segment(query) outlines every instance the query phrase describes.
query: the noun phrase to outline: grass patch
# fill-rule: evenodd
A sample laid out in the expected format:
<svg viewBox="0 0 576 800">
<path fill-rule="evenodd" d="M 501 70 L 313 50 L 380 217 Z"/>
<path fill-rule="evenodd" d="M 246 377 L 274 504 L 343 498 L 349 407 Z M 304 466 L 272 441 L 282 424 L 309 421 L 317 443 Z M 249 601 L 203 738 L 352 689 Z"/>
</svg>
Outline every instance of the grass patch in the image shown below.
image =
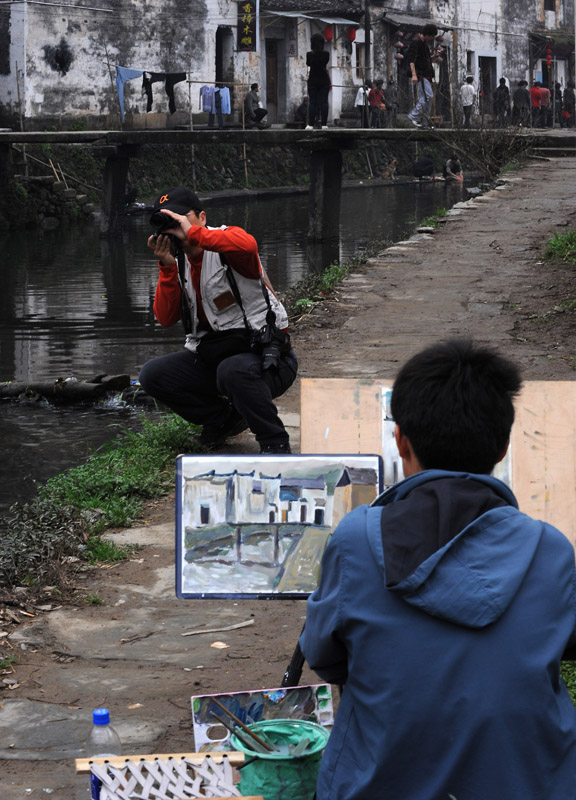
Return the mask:
<svg viewBox="0 0 576 800">
<path fill-rule="evenodd" d="M 143 499 L 164 495 L 174 483 L 173 455 L 190 448 L 190 436 L 195 427 L 175 415 L 169 415 L 159 423 L 143 420 L 141 431 L 124 430 L 117 439 L 101 447 L 83 464 L 58 475 L 46 482 L 39 492 L 40 497 L 62 504 L 87 511 L 91 531 L 98 532 L 110 527 L 129 526 L 136 520 L 141 512 Z"/>
<path fill-rule="evenodd" d="M 446 208 L 441 208 L 433 215 L 429 216 L 425 218 L 420 222 L 419 227 L 433 227 L 435 228 L 439 226 L 442 219 L 447 215 L 448 211 Z"/>
<path fill-rule="evenodd" d="M 12 505 L 2 523 L 0 533 L 0 584 L 8 588 L 16 586 L 40 587 L 48 585 L 65 588 L 70 571 L 80 563 L 114 562 L 127 558 L 133 550 L 101 539 L 98 534 L 106 528 L 131 525 L 141 515 L 144 499 L 165 495 L 174 485 L 174 459 L 180 452 L 190 451 L 191 437 L 197 429 L 175 415 L 168 415 L 159 422 L 143 420 L 140 432 L 124 431 L 112 442 L 94 452 L 84 464 L 57 475 L 40 487 L 37 497 L 29 503 Z"/>
<path fill-rule="evenodd" d="M 560 234 L 556 232 L 548 241 L 545 248 L 544 257 L 548 259 L 557 259 L 569 263 L 576 264 L 576 231 L 570 231 Z"/>
<path fill-rule="evenodd" d="M 117 546 L 114 542 L 103 539 L 99 536 L 91 536 L 86 543 L 86 556 L 88 563 L 92 564 L 105 563 L 116 563 L 126 560 L 133 553 L 133 548 L 125 546 Z"/>
<path fill-rule="evenodd" d="M 10 669 L 13 665 L 17 663 L 17 656 L 7 656 L 0 659 L 0 670 L 5 670 Z"/>
</svg>

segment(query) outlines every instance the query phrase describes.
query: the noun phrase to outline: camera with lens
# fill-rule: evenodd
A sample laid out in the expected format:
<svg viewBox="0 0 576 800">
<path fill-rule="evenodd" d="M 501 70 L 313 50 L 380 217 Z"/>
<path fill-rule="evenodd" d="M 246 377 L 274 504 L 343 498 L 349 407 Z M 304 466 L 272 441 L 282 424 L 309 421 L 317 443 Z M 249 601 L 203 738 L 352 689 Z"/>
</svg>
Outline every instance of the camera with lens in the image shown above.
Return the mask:
<svg viewBox="0 0 576 800">
<path fill-rule="evenodd" d="M 265 325 L 253 334 L 251 346 L 252 351 L 262 355 L 262 369 L 278 368 L 280 356 L 290 351 L 290 336 L 273 323 Z"/>
<path fill-rule="evenodd" d="M 180 227 L 178 222 L 169 215 L 158 211 L 153 214 L 150 218 L 150 224 L 155 228 L 155 232 L 153 235 L 153 240 L 155 244 L 160 235 L 169 235 L 174 242 L 177 238 L 166 232 L 167 230 Z"/>
</svg>

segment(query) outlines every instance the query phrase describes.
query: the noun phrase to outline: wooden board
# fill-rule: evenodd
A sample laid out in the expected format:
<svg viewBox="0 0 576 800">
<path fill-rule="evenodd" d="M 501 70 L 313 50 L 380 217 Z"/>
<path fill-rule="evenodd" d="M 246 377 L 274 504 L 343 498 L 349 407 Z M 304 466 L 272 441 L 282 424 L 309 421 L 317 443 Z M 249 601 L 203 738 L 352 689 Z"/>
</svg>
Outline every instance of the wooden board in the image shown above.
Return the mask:
<svg viewBox="0 0 576 800">
<path fill-rule="evenodd" d="M 381 450 L 382 381 L 377 383 L 352 379 L 315 379 L 303 378 L 301 382 L 301 453 L 348 453 L 379 454 Z"/>
<path fill-rule="evenodd" d="M 240 751 L 228 751 L 230 752 L 198 753 L 199 752 L 185 753 L 153 754 L 116 756 L 107 758 L 79 758 L 75 760 L 75 769 L 77 774 L 91 774 L 90 763 L 98 763 L 102 764 L 107 763 L 113 767 L 122 768 L 128 760 L 134 763 L 145 761 L 179 759 L 188 759 L 195 764 L 201 765 L 208 755 L 215 763 L 220 763 L 225 754 L 233 767 L 244 763 L 244 753 Z"/>
<path fill-rule="evenodd" d="M 556 526 L 576 545 L 576 382 L 533 381 L 527 382 L 516 404 L 516 419 L 512 433 L 512 485 L 521 509 L 532 517 L 546 521 Z"/>
<path fill-rule="evenodd" d="M 516 419 L 511 436 L 512 488 L 523 512 L 557 526 L 576 547 L 576 382 L 528 381 L 516 403 Z M 382 388 L 387 381 L 372 382 L 352 379 L 307 379 L 301 381 L 301 453 L 382 453 Z"/>
</svg>

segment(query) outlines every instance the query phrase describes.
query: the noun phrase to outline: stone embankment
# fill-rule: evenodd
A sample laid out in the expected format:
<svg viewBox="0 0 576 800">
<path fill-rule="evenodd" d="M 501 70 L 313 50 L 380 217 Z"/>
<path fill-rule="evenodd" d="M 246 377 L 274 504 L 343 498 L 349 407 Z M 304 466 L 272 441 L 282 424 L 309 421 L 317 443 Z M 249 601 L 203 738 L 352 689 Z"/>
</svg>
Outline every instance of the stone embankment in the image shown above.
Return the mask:
<svg viewBox="0 0 576 800">
<path fill-rule="evenodd" d="M 137 543 L 142 548 L 126 563 L 96 570 L 79 579 L 79 589 L 102 603 L 59 608 L 48 597 L 46 613 L 8 636 L 11 650 L 18 658 L 10 689 L 3 690 L 0 711 L 0 798 L 14 800 L 49 792 L 53 800 L 79 800 L 88 796 L 86 778 L 74 775 L 72 760 L 87 732 L 92 707 L 108 705 L 129 753 L 192 751 L 190 695 L 277 686 L 281 679 L 305 619 L 303 601 L 182 601 L 174 597 L 174 541 L 173 500 L 150 508 L 149 520 L 140 528 L 109 533 L 116 541 Z M 547 266 L 541 255 L 551 232 L 576 228 L 576 159 L 554 159 L 533 163 L 502 181 L 494 190 L 454 209 L 439 228 L 394 245 L 348 276 L 335 295 L 299 323 L 294 338 L 301 362 L 301 377 L 391 379 L 404 359 L 435 339 L 466 334 L 498 347 L 520 362 L 528 379 L 574 379 L 573 313 L 557 299 L 576 296 L 571 268 Z M 279 402 L 298 450 L 299 397 L 297 384 Z M 257 452 L 252 436 L 244 435 L 230 442 L 229 452 Z M 208 632 L 251 620 L 254 624 L 234 630 Z M 182 638 L 181 633 L 201 629 L 207 633 Z M 306 669 L 301 682 L 314 681 L 314 676 Z"/>
</svg>

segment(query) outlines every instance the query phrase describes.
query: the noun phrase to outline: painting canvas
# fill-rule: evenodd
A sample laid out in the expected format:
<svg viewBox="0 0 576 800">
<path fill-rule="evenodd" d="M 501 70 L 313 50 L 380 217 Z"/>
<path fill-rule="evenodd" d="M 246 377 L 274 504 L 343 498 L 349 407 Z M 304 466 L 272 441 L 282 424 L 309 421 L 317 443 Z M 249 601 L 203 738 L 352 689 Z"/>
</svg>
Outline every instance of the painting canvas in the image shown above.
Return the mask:
<svg viewBox="0 0 576 800">
<path fill-rule="evenodd" d="M 191 699 L 195 752 L 210 752 L 230 749 L 230 732 L 218 721 L 217 716 L 224 720 L 233 727 L 235 722 L 213 701 L 214 697 L 245 724 L 272 719 L 297 719 L 313 722 L 326 727 L 332 726 L 334 719 L 334 713 L 331 687 L 327 684 L 310 685 L 210 695 L 193 696 Z"/>
<path fill-rule="evenodd" d="M 321 557 L 329 536 L 344 515 L 356 506 L 372 502 L 382 490 L 382 458 L 377 455 L 289 455 L 281 456 L 243 455 L 185 456 L 178 457 L 176 483 L 176 594 L 182 598 L 277 597 L 306 598 L 317 586 Z"/>
<path fill-rule="evenodd" d="M 383 386 L 381 390 L 382 404 L 382 444 L 383 466 L 383 477 L 384 489 L 388 488 L 404 478 L 401 459 L 397 447 L 394 434 L 395 426 L 390 407 L 392 391 L 392 386 Z M 503 460 L 496 465 L 493 475 L 512 488 L 512 449 L 510 446 Z"/>
</svg>

